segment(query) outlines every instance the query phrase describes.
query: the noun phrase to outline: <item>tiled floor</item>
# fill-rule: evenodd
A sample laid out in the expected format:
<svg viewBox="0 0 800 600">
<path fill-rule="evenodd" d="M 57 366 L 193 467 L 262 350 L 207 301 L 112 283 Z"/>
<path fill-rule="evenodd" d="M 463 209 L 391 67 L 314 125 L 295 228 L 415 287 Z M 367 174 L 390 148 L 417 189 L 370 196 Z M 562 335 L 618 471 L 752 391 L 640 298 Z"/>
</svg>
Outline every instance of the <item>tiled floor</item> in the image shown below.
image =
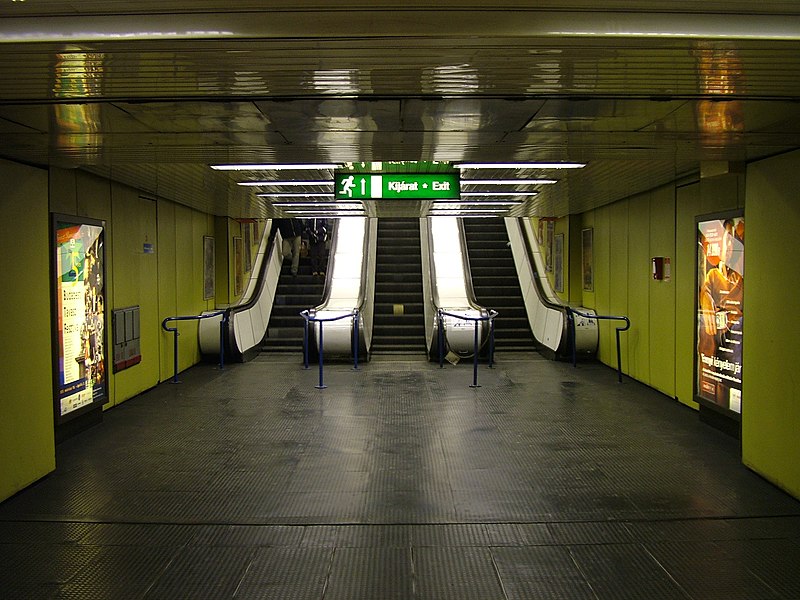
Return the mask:
<svg viewBox="0 0 800 600">
<path fill-rule="evenodd" d="M 452 599 L 800 599 L 800 504 L 741 465 L 737 441 L 701 423 L 694 412 L 629 379 L 618 385 L 615 372 L 597 364 L 568 365 L 529 354 L 499 356 L 495 368 L 479 367 L 479 388 L 471 388 L 473 366 L 430 363 L 396 356 L 376 359 L 355 371 L 348 365 L 326 365 L 324 390 L 317 390 L 318 370 L 303 370 L 297 357 L 267 356 L 220 371 L 204 364 L 182 374 L 182 385 L 165 384 L 104 414 L 104 423 L 59 445 L 56 472 L 0 506 L 0 596 L 4 598 L 99 598 Z"/>
</svg>

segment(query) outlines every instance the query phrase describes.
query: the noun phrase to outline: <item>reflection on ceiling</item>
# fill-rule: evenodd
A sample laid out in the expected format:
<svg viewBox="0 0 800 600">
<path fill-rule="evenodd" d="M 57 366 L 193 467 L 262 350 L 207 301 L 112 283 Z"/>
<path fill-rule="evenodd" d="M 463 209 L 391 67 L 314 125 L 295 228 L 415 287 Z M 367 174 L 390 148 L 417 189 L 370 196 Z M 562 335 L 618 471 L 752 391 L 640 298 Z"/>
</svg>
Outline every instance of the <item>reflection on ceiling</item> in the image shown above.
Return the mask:
<svg viewBox="0 0 800 600">
<path fill-rule="evenodd" d="M 441 3 L 434 8 L 416 0 L 404 3 L 402 10 L 383 0 L 330 4 L 309 0 L 286 3 L 241 2 L 146 0 L 136 3 L 86 0 L 76 4 L 44 0 L 0 5 L 0 157 L 49 168 L 82 169 L 213 214 L 237 217 L 270 217 L 308 208 L 296 202 L 331 202 L 308 194 L 330 194 L 334 166 L 360 162 L 419 161 L 458 163 L 581 162 L 585 168 L 556 170 L 541 168 L 461 169 L 461 200 L 435 206 L 426 201 L 401 202 L 385 210 L 407 215 L 456 210 L 497 214 L 555 216 L 579 213 L 681 178 L 696 178 L 704 161 L 751 161 L 800 147 L 800 5 L 795 1 L 685 3 L 674 0 L 611 0 L 598 12 L 595 2 L 529 2 L 509 0 L 488 10 L 477 0 Z M 325 168 L 278 172 L 212 170 L 210 165 L 235 164 L 318 164 Z M 176 30 L 183 26 L 195 28 L 184 40 L 143 33 Z M 304 199 L 279 194 L 305 192 Z M 129 35 L 113 34 L 137 26 Z"/>
</svg>

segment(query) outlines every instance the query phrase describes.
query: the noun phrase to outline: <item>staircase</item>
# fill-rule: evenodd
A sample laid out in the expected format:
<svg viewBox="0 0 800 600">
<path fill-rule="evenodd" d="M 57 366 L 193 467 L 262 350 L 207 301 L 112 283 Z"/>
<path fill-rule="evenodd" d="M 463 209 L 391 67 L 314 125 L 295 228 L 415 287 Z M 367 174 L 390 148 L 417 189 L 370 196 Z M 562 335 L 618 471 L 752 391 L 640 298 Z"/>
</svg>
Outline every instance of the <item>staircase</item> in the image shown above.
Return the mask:
<svg viewBox="0 0 800 600">
<path fill-rule="evenodd" d="M 403 354 L 426 355 L 426 349 L 423 301 L 419 218 L 380 218 L 378 222 L 378 237 L 376 253 L 376 276 L 373 333 L 371 350 L 373 355 L 390 354 Z"/>
<path fill-rule="evenodd" d="M 511 249 L 508 244 L 509 240 L 503 219 L 463 219 L 473 288 L 478 303 L 488 309 L 493 309 L 499 313 L 495 321 L 495 349 L 499 351 L 531 351 L 536 349 L 536 344 L 532 335 L 526 312 Z"/>
<path fill-rule="evenodd" d="M 324 290 L 324 277 L 312 277 L 309 259 L 301 257 L 298 275 L 293 277 L 290 270 L 291 258 L 284 259 L 282 266 L 270 319 L 261 352 L 296 352 L 302 357 L 303 347 L 304 321 L 299 313 L 320 304 Z"/>
</svg>

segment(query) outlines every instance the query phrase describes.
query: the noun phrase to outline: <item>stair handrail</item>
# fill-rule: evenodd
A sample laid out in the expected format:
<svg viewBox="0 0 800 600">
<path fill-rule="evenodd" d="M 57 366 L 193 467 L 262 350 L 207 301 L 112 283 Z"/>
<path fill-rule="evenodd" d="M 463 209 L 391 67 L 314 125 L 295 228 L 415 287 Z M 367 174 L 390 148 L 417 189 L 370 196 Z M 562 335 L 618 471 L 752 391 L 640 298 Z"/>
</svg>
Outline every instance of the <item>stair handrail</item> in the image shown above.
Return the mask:
<svg viewBox="0 0 800 600">
<path fill-rule="evenodd" d="M 172 383 L 180 383 L 178 379 L 178 338 L 179 334 L 177 324 L 173 327 L 168 327 L 167 323 L 173 321 L 177 322 L 181 321 L 200 320 L 221 316 L 220 325 L 220 338 L 219 369 L 224 370 L 224 336 L 228 323 L 229 314 L 227 310 L 217 311 L 198 315 L 176 316 L 168 317 L 162 320 L 161 326 L 164 331 L 173 332 L 174 348 L 174 373 Z"/>
<path fill-rule="evenodd" d="M 614 320 L 623 321 L 625 325 L 616 328 L 617 374 L 618 372 L 618 382 L 622 383 L 620 332 L 629 330 L 631 325 L 630 319 L 626 316 L 605 315 L 601 315 L 586 313 L 565 305 L 569 326 L 571 330 L 571 347 L 573 368 L 577 366 L 576 345 L 575 338 L 576 336 L 574 314 L 590 320 L 594 319 L 599 320 Z"/>
<path fill-rule="evenodd" d="M 469 387 L 480 387 L 477 382 L 478 365 L 479 335 L 479 328 L 478 323 L 484 321 L 489 321 L 490 332 L 489 341 L 489 368 L 493 368 L 494 338 L 494 318 L 498 316 L 498 312 L 490 309 L 479 317 L 473 317 L 466 315 L 453 313 L 440 308 L 437 311 L 438 326 L 439 366 L 443 368 L 444 355 L 443 351 L 444 345 L 444 316 L 449 316 L 462 320 L 474 322 L 473 378 L 473 382 Z"/>
<path fill-rule="evenodd" d="M 358 370 L 358 359 L 359 331 L 358 325 L 359 317 L 359 311 L 357 308 L 347 313 L 332 317 L 316 317 L 316 309 L 309 309 L 299 312 L 300 316 L 304 319 L 304 338 L 303 342 L 304 354 L 304 368 L 309 369 L 309 322 L 317 322 L 320 324 L 318 341 L 319 373 L 319 382 L 316 389 L 325 389 L 323 378 L 324 349 L 323 336 L 323 322 L 336 321 L 350 317 L 353 319 L 353 328 L 352 345 L 354 360 L 354 370 Z"/>
</svg>

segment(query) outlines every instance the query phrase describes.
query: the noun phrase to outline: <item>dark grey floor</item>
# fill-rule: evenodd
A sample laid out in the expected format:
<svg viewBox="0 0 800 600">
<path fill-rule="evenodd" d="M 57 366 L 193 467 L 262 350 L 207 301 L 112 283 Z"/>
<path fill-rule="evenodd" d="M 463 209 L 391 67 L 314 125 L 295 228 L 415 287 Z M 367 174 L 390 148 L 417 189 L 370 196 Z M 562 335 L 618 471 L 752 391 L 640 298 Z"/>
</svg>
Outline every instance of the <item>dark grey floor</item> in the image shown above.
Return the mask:
<svg viewBox="0 0 800 600">
<path fill-rule="evenodd" d="M 104 423 L 59 445 L 56 472 L 0 506 L 0 596 L 4 598 L 93 598 L 458 599 L 800 599 L 800 504 L 741 465 L 737 441 L 699 422 L 696 413 L 634 382 L 616 383 L 616 373 L 600 365 L 553 363 L 533 354 L 499 356 L 495 368 L 479 367 L 479 388 L 471 388 L 472 364 L 439 365 L 401 357 L 376 358 L 356 372 L 344 364 L 325 367 L 326 390 L 317 390 L 318 370 L 303 370 L 296 357 L 266 356 L 221 372 L 205 364 L 182 374 L 182 385 L 165 384 L 104 414 Z"/>
</svg>

